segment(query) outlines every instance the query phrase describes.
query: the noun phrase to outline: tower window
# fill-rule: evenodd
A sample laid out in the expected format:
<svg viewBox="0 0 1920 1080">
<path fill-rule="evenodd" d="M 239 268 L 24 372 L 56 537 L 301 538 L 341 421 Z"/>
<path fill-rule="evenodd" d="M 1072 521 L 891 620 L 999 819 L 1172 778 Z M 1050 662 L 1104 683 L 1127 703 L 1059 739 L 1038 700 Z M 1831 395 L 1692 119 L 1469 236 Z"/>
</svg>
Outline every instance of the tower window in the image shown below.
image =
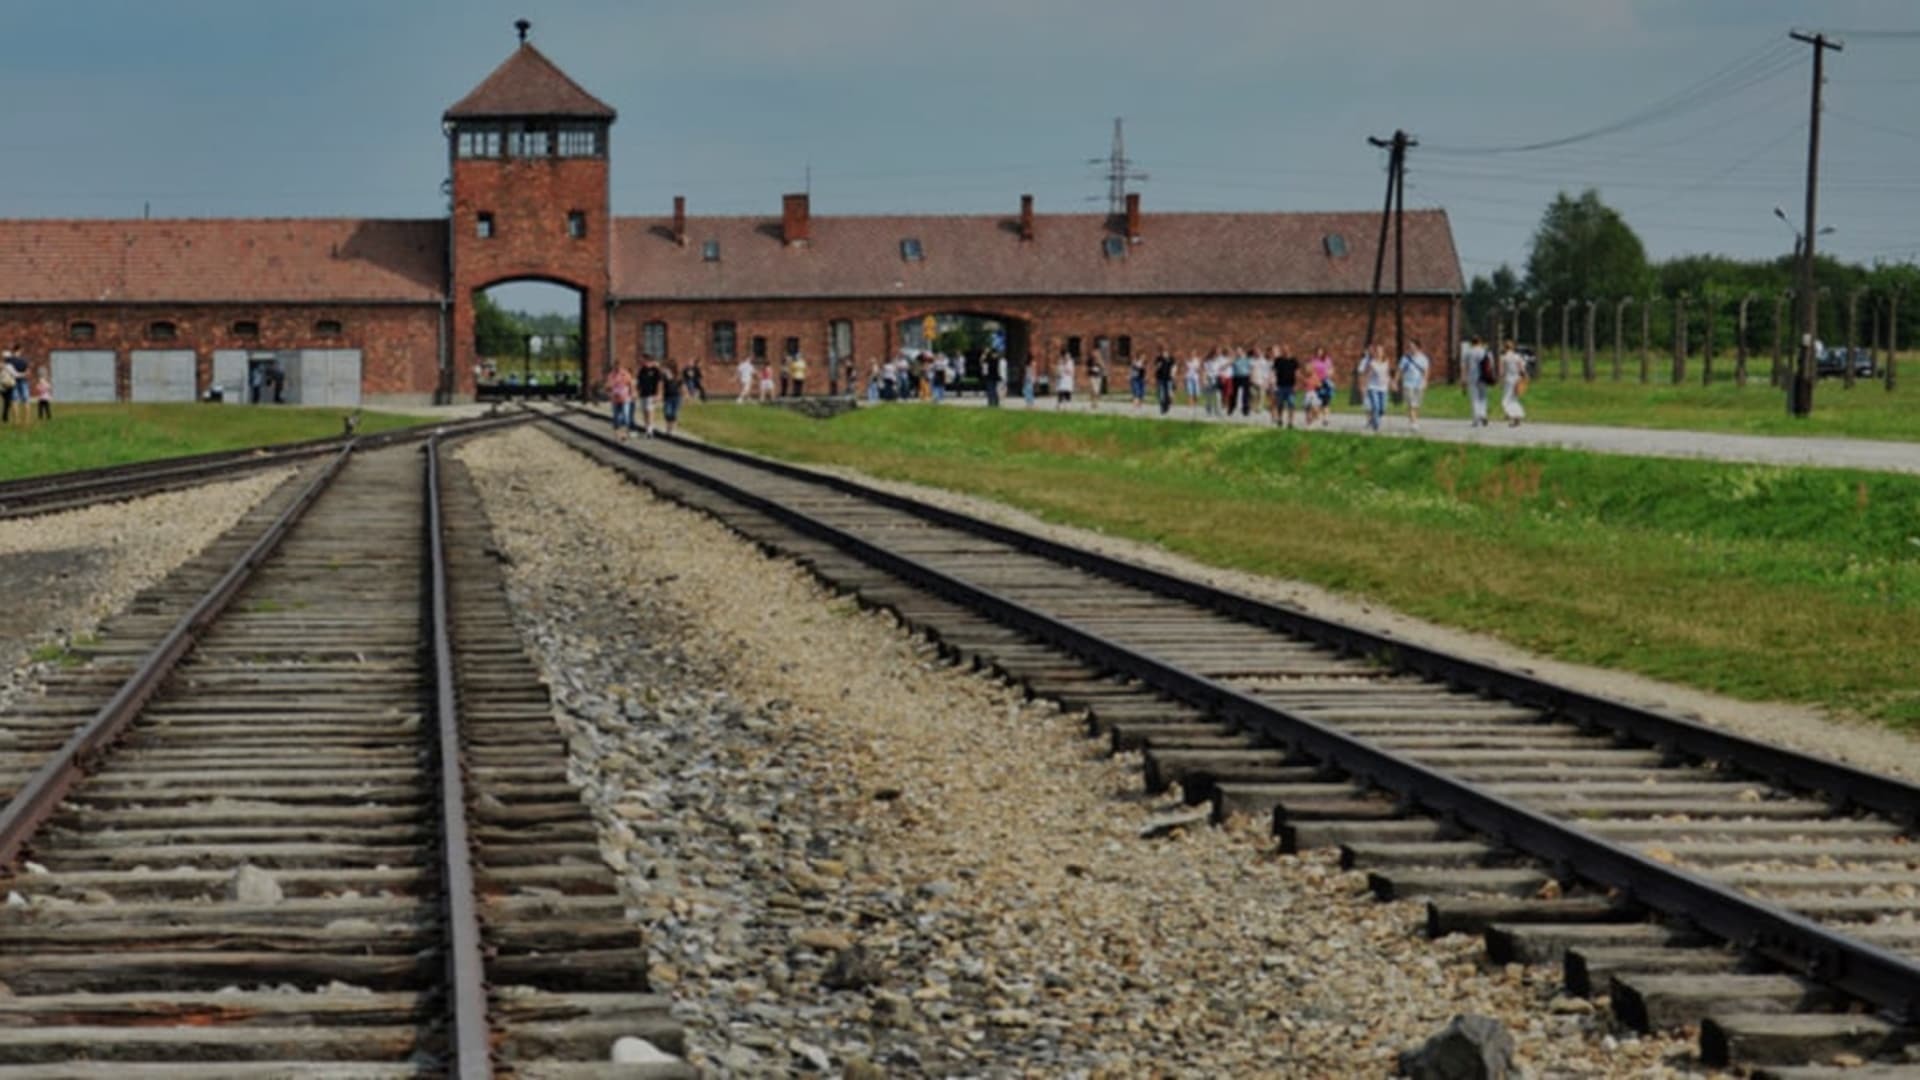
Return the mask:
<svg viewBox="0 0 1920 1080">
<path fill-rule="evenodd" d="M 643 324 L 641 350 L 642 356 L 655 359 L 663 359 L 667 356 L 668 338 L 667 324 L 662 321 L 650 321 Z"/>
<path fill-rule="evenodd" d="M 719 240 L 706 240 L 702 246 L 702 256 L 704 261 L 711 262 L 716 262 L 720 260 L 721 252 Z"/>
<path fill-rule="evenodd" d="M 546 157 L 550 151 L 550 131 L 543 129 L 516 130 L 509 133 L 508 152 L 511 157 Z"/>
<path fill-rule="evenodd" d="M 323 337 L 335 337 L 340 335 L 343 329 L 341 321 L 334 319 L 323 319 L 315 322 L 313 328 L 315 335 Z"/>
<path fill-rule="evenodd" d="M 924 260 L 924 252 L 921 242 L 918 238 L 905 238 L 900 243 L 900 249 L 902 257 L 905 261 L 915 262 Z"/>
<path fill-rule="evenodd" d="M 260 334 L 260 327 L 258 322 L 253 320 L 239 320 L 232 323 L 230 330 L 232 335 L 237 338 L 258 338 Z"/>
<path fill-rule="evenodd" d="M 569 211 L 567 218 L 567 236 L 577 239 L 584 238 L 587 234 L 587 226 L 586 215 L 580 211 Z"/>
<path fill-rule="evenodd" d="M 486 158 L 499 156 L 501 147 L 501 132 L 497 127 L 489 126 L 464 127 L 459 131 L 456 141 L 456 154 L 462 158 Z"/>
<path fill-rule="evenodd" d="M 593 157 L 599 155 L 599 146 L 598 131 L 591 127 L 570 126 L 561 128 L 558 134 L 558 155 L 564 157 Z"/>
<path fill-rule="evenodd" d="M 711 351 L 713 358 L 721 360 L 731 360 L 735 358 L 737 347 L 737 327 L 733 321 L 716 321 L 711 326 Z"/>
<path fill-rule="evenodd" d="M 495 220 L 492 212 L 479 212 L 476 219 L 476 237 L 483 239 L 492 238 L 495 234 Z"/>
<path fill-rule="evenodd" d="M 149 323 L 146 333 L 147 339 L 155 341 L 172 341 L 177 339 L 177 328 L 173 322 L 161 320 Z"/>
<path fill-rule="evenodd" d="M 92 321 L 73 321 L 69 327 L 69 339 L 76 341 L 93 341 L 96 336 L 96 325 Z"/>
</svg>

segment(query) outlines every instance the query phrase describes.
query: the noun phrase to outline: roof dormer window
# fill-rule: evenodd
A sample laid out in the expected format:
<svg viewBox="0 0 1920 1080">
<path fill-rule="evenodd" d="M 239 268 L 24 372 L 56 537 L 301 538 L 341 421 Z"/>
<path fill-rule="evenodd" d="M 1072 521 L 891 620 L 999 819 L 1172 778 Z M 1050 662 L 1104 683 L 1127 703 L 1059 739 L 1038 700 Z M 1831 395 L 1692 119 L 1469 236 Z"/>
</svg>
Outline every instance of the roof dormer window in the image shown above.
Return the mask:
<svg viewBox="0 0 1920 1080">
<path fill-rule="evenodd" d="M 1331 257 L 1345 257 L 1348 253 L 1348 245 L 1344 235 L 1337 233 L 1328 233 L 1323 238 L 1323 247 L 1327 255 Z"/>
<path fill-rule="evenodd" d="M 923 261 L 924 255 L 922 244 L 919 238 L 910 237 L 900 240 L 900 250 L 902 259 L 909 262 Z"/>
<path fill-rule="evenodd" d="M 1124 258 L 1127 253 L 1127 243 L 1124 237 L 1117 236 L 1107 236 L 1103 242 L 1104 253 L 1108 259 Z"/>
<path fill-rule="evenodd" d="M 702 247 L 702 257 L 705 262 L 719 262 L 721 256 L 720 241 L 711 239 L 703 242 Z"/>
</svg>

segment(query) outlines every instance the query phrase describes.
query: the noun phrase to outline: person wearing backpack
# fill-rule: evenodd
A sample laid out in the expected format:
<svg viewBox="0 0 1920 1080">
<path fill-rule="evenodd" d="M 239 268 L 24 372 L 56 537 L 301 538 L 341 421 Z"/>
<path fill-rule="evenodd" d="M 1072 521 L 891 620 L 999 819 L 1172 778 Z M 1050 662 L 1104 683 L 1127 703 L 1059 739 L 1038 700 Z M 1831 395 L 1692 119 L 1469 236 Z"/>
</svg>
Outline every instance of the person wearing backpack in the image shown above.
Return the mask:
<svg viewBox="0 0 1920 1080">
<path fill-rule="evenodd" d="M 1483 427 L 1488 425 L 1488 389 L 1499 381 L 1494 358 L 1483 339 L 1477 335 L 1472 337 L 1462 356 L 1463 377 L 1462 382 L 1470 400 L 1471 416 L 1470 427 Z"/>
<path fill-rule="evenodd" d="M 19 355 L 19 347 L 16 345 L 0 357 L 0 423 L 10 423 L 16 391 L 20 378 L 19 370 L 16 366 L 16 359 Z M 26 418 L 26 408 L 21 409 L 23 422 Z"/>
</svg>

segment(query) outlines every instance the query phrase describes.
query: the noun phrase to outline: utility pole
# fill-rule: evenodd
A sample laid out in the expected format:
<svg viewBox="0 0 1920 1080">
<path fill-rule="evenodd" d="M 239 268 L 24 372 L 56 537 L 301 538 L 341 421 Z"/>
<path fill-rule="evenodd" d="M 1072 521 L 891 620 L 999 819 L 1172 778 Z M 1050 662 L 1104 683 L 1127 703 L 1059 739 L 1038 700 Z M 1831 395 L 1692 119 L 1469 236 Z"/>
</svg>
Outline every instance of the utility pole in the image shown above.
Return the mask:
<svg viewBox="0 0 1920 1080">
<path fill-rule="evenodd" d="M 1813 58 L 1804 233 L 1801 255 L 1801 290 L 1802 320 L 1798 370 L 1788 399 L 1789 415 L 1805 418 L 1811 414 L 1816 371 L 1814 345 L 1817 295 L 1814 286 L 1814 263 L 1817 228 L 1816 216 L 1821 106 L 1825 51 L 1842 51 L 1843 43 L 1822 33 L 1809 34 L 1792 30 L 1790 38 L 1813 46 Z"/>
<path fill-rule="evenodd" d="M 1370 145 L 1390 150 L 1387 186 L 1377 247 L 1372 289 L 1370 296 L 1365 344 L 1369 349 L 1375 341 L 1378 305 L 1381 289 L 1388 231 L 1391 226 L 1394 234 L 1395 258 L 1395 283 L 1396 361 L 1405 351 L 1404 300 L 1404 174 L 1407 149 L 1419 144 L 1400 129 L 1389 139 L 1368 137 Z M 1350 400 L 1359 402 L 1360 381 L 1357 373 Z"/>
</svg>

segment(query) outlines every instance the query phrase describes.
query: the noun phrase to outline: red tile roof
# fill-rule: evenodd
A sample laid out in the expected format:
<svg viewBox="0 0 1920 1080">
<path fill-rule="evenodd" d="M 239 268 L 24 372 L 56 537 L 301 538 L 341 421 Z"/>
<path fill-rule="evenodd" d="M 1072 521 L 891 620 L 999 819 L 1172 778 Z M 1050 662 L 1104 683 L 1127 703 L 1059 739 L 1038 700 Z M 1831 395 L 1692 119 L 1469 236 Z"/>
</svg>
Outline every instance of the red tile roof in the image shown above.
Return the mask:
<svg viewBox="0 0 1920 1080">
<path fill-rule="evenodd" d="M 565 117 L 613 121 L 616 111 L 587 92 L 530 44 L 524 43 L 470 93 L 446 111 L 444 119 L 455 120 L 523 117 Z"/>
<path fill-rule="evenodd" d="M 447 223 L 441 220 L 275 219 L 145 219 L 139 220 L 0 220 L 0 302 L 316 302 L 323 301 L 428 302 L 442 297 L 446 275 Z"/>
<path fill-rule="evenodd" d="M 1379 222 L 1378 213 L 1148 213 L 1142 218 L 1141 239 L 1118 258 L 1105 254 L 1104 241 L 1114 234 L 1105 215 L 1044 215 L 1036 217 L 1036 239 L 1022 243 L 1012 216 L 934 216 L 812 217 L 810 242 L 800 248 L 784 245 L 778 217 L 690 217 L 684 249 L 673 242 L 671 218 L 624 218 L 614 221 L 614 289 L 620 297 L 667 299 L 810 297 L 1072 295 L 1254 295 L 1365 294 L 1370 288 Z M 1445 211 L 1421 210 L 1406 213 L 1407 290 L 1418 293 L 1458 294 L 1464 289 L 1460 265 Z M 916 262 L 902 258 L 901 240 L 919 239 L 925 258 Z M 1346 255 L 1328 255 L 1325 239 L 1333 234 L 1344 238 Z M 704 261 L 703 243 L 719 240 L 721 259 Z M 1383 282 L 1391 288 L 1393 267 L 1390 250 Z"/>
</svg>

